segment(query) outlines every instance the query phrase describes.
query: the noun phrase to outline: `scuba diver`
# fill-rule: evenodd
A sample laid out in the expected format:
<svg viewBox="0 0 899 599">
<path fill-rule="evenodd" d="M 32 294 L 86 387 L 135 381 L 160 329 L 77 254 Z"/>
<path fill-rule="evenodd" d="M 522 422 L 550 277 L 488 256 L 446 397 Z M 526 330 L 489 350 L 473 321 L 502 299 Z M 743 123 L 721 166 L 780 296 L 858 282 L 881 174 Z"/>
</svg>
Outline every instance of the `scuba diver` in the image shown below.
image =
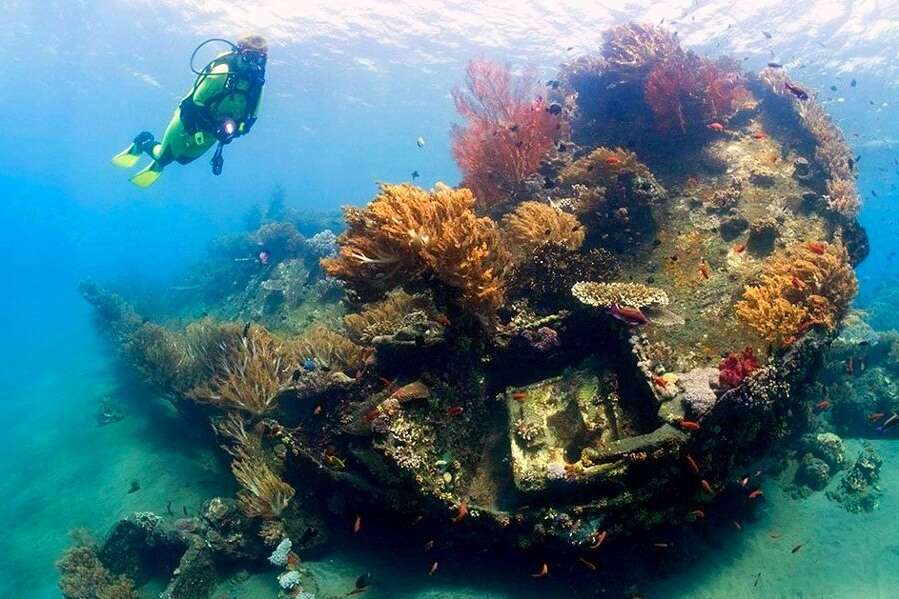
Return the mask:
<svg viewBox="0 0 899 599">
<path fill-rule="evenodd" d="M 222 149 L 235 138 L 249 133 L 257 118 L 264 82 L 268 48 L 267 42 L 261 36 L 251 35 L 241 38 L 236 44 L 220 39 L 208 39 L 196 48 L 191 58 L 191 70 L 198 76 L 190 92 L 175 110 L 161 141 L 157 141 L 150 132 L 144 131 L 137 135 L 129 147 L 112 158 L 112 164 L 122 168 L 134 168 L 142 154 L 148 154 L 153 161 L 129 180 L 143 189 L 150 186 L 160 177 L 165 166 L 173 162 L 188 164 L 201 156 L 212 146 L 219 143 L 211 161 L 213 174 L 220 175 L 223 166 Z M 199 72 L 193 66 L 193 61 L 200 48 L 211 42 L 226 42 L 232 50 L 218 55 Z"/>
</svg>

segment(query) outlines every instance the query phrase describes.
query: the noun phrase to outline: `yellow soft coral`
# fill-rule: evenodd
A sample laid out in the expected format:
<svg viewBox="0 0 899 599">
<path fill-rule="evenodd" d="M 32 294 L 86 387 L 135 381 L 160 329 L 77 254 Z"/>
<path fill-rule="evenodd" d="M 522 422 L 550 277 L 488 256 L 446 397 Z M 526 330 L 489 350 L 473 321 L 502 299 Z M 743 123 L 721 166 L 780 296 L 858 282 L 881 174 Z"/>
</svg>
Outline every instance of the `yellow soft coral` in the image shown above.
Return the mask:
<svg viewBox="0 0 899 599">
<path fill-rule="evenodd" d="M 286 348 L 261 327 L 252 327 L 231 345 L 223 347 L 217 370 L 210 378 L 193 389 L 189 395 L 198 401 L 211 404 L 220 408 L 240 410 L 255 415 L 261 415 L 277 407 L 279 391 L 288 382 L 291 370 L 295 367 L 296 360 Z"/>
<path fill-rule="evenodd" d="M 769 258 L 764 265 L 759 285 L 747 287 L 742 298 L 736 305 L 737 317 L 767 341 L 778 346 L 786 345 L 805 329 L 818 325 L 834 329 L 857 292 L 857 280 L 851 266 L 846 248 L 840 243 L 815 242 L 795 245 Z"/>
<path fill-rule="evenodd" d="M 331 370 L 354 374 L 363 366 L 364 354 L 363 348 L 344 335 L 320 325 L 315 325 L 306 331 L 302 337 L 296 341 L 297 351 L 302 359 L 313 359 L 318 366 Z"/>
<path fill-rule="evenodd" d="M 505 275 L 510 262 L 510 255 L 494 222 L 490 218 L 476 216 L 473 209 L 475 199 L 468 189 L 453 189 L 441 184 L 430 192 L 408 184 L 398 185 L 383 185 L 379 194 L 365 209 L 350 209 L 346 211 L 348 229 L 339 239 L 340 253 L 338 257 L 323 260 L 322 265 L 328 273 L 346 282 L 350 287 L 362 292 L 385 291 L 428 273 L 443 283 L 458 290 L 458 304 L 476 314 L 491 317 L 502 304 L 505 284 Z"/>
<path fill-rule="evenodd" d="M 516 251 L 521 254 L 529 254 L 538 247 L 547 243 L 553 243 L 571 250 L 577 250 L 584 241 L 585 229 L 576 217 L 544 203 L 528 201 L 520 204 L 503 219 L 503 229 L 507 238 Z"/>
</svg>

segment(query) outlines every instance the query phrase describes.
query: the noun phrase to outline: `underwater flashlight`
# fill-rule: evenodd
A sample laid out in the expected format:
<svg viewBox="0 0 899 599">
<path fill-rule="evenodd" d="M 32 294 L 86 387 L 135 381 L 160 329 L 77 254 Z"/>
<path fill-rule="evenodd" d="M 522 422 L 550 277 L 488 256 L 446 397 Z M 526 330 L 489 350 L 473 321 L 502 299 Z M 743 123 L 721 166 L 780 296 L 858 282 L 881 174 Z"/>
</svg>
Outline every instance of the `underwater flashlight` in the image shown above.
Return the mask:
<svg viewBox="0 0 899 599">
<path fill-rule="evenodd" d="M 236 123 L 231 119 L 227 119 L 222 123 L 221 127 L 223 134 L 227 137 L 232 137 L 236 130 Z"/>
</svg>

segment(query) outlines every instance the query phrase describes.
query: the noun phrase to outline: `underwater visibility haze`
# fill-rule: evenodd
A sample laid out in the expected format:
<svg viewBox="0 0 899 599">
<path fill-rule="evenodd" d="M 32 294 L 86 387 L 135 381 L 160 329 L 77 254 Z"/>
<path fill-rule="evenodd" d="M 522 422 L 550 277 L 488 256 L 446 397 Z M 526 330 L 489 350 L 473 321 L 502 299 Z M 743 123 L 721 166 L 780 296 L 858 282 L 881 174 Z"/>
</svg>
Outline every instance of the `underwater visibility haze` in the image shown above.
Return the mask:
<svg viewBox="0 0 899 599">
<path fill-rule="evenodd" d="M 0 67 L 0 239 L 6 284 L 0 298 L 1 480 L 0 597 L 231 599 L 639 597 L 896 597 L 899 580 L 899 269 L 895 196 L 899 195 L 899 4 L 892 2 L 518 2 L 169 0 L 0 1 L 4 58 Z"/>
</svg>

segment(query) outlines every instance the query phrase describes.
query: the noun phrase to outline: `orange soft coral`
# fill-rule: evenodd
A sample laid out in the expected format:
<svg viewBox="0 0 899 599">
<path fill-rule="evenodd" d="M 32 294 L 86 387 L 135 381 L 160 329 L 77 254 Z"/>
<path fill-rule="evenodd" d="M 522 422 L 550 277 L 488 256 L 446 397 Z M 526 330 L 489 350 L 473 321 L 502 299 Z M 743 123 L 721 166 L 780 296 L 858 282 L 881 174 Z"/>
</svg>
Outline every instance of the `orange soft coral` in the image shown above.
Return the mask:
<svg viewBox="0 0 899 599">
<path fill-rule="evenodd" d="M 552 111 L 537 94 L 536 72 L 531 68 L 515 81 L 506 66 L 486 59 L 476 59 L 469 63 L 466 73 L 466 90 L 454 90 L 453 96 L 457 110 L 467 122 L 465 126 L 453 128 L 453 153 L 464 175 L 462 185 L 472 190 L 483 207 L 500 202 L 516 190 L 521 182 L 536 170 L 542 158 L 552 146 L 560 131 L 558 112 Z"/>
<path fill-rule="evenodd" d="M 576 251 L 585 239 L 585 229 L 576 217 L 544 203 L 529 201 L 519 205 L 503 219 L 503 227 L 505 235 L 518 254 L 528 255 L 541 245 L 552 243 Z"/>
<path fill-rule="evenodd" d="M 779 346 L 786 345 L 802 332 L 813 326 L 822 326 L 834 330 L 857 291 L 857 280 L 850 264 L 847 251 L 841 243 L 816 242 L 795 245 L 767 260 L 759 278 L 761 284 L 745 288 L 742 299 L 736 303 L 736 313 L 739 319 L 770 343 Z"/>
<path fill-rule="evenodd" d="M 339 238 L 340 253 L 338 257 L 323 260 L 322 265 L 328 273 L 346 282 L 352 289 L 369 296 L 385 291 L 427 274 L 458 291 L 458 304 L 480 315 L 490 316 L 502 305 L 506 271 L 511 259 L 495 224 L 490 218 L 478 218 L 473 209 L 475 198 L 468 189 L 454 190 L 442 185 L 431 192 L 407 184 L 403 185 L 383 185 L 380 193 L 365 210 L 349 209 L 347 213 L 348 230 Z"/>
</svg>

